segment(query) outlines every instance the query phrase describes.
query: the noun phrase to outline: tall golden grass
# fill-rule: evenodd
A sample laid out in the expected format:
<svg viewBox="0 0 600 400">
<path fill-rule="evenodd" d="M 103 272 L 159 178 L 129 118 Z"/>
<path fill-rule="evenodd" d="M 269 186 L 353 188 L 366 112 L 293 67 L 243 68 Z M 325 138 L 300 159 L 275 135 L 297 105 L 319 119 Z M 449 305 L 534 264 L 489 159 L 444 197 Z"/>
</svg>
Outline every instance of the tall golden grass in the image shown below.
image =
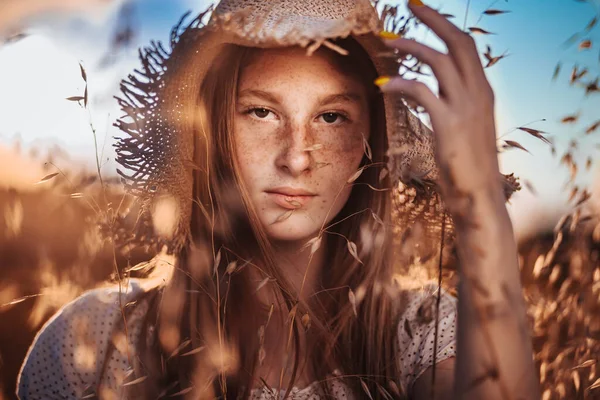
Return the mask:
<svg viewBox="0 0 600 400">
<path fill-rule="evenodd" d="M 4 398 L 13 398 L 17 373 L 33 337 L 45 321 L 60 307 L 86 290 L 123 277 L 127 268 L 152 256 L 146 249 L 138 249 L 133 253 L 116 250 L 114 244 L 100 232 L 106 229 L 106 218 L 124 201 L 131 201 L 120 191 L 118 182 L 104 180 L 102 186 L 95 173 L 69 172 L 56 173 L 54 166 L 46 164 L 47 171 L 21 158 L 21 166 L 29 166 L 36 173 L 43 172 L 37 182 L 21 178 L 9 180 L 6 176 L 0 186 L 0 259 L 2 263 L 0 286 L 0 370 Z M 520 256 L 525 295 L 528 300 L 536 359 L 544 392 L 543 399 L 587 399 L 600 398 L 600 381 L 598 361 L 600 353 L 600 225 L 594 216 L 581 217 L 581 210 L 564 217 L 554 232 L 543 232 L 520 243 Z"/>
<path fill-rule="evenodd" d="M 96 172 L 61 171 L 54 165 L 30 160 L 6 148 L 0 149 L 0 398 L 13 398 L 17 373 L 33 337 L 45 321 L 60 307 L 86 290 L 124 276 L 128 267 L 152 256 L 146 248 L 120 252 L 102 233 L 119 214 L 132 199 L 125 196 L 117 182 L 100 180 Z M 578 167 L 572 146 L 559 159 L 571 172 L 570 189 L 575 211 L 563 219 L 554 231 L 543 232 L 520 243 L 520 256 L 525 296 L 528 302 L 536 361 L 543 390 L 543 399 L 600 399 L 600 225 L 597 213 L 585 207 L 590 194 L 574 184 Z M 10 0 L 0 4 L 0 34 L 14 27 L 19 20 L 49 10 L 80 8 L 101 2 L 97 0 L 76 1 L 49 0 L 32 3 Z M 590 76 L 594 66 L 572 66 L 563 61 L 557 65 L 553 78 L 558 80 L 564 70 L 570 70 L 569 83 L 582 89 L 587 96 L 598 93 L 598 79 Z M 595 47 L 595 42 L 587 37 L 600 18 L 595 16 L 565 43 L 586 51 Z M 492 67 L 506 56 L 488 47 L 483 56 L 487 61 L 486 67 Z M 517 128 L 550 144 L 543 131 L 526 127 Z M 498 146 L 503 149 L 523 148 L 518 142 L 506 140 Z M 598 132 L 600 121 L 585 127 L 585 136 Z M 474 26 L 468 28 L 473 34 L 484 35 L 490 34 L 483 28 Z M 562 123 L 569 124 L 577 121 L 578 114 L 563 116 Z M 483 15 L 500 15 L 505 11 L 489 9 Z M 587 169 L 593 164 L 590 159 L 584 162 Z M 88 102 L 86 96 L 76 101 Z"/>
<path fill-rule="evenodd" d="M 104 190 L 95 173 L 71 172 L 57 173 L 54 166 L 46 164 L 46 170 L 32 161 L 13 153 L 11 159 L 3 158 L 0 167 L 3 174 L 0 184 L 0 372 L 3 393 L 6 398 L 13 398 L 18 369 L 35 334 L 46 320 L 60 307 L 86 290 L 117 278 L 117 271 L 122 278 L 125 268 L 149 257 L 143 248 L 125 253 L 117 251 L 110 240 L 106 240 L 101 232 L 99 222 L 105 221 L 114 204 L 120 204 L 124 196 L 111 181 L 104 181 Z"/>
</svg>

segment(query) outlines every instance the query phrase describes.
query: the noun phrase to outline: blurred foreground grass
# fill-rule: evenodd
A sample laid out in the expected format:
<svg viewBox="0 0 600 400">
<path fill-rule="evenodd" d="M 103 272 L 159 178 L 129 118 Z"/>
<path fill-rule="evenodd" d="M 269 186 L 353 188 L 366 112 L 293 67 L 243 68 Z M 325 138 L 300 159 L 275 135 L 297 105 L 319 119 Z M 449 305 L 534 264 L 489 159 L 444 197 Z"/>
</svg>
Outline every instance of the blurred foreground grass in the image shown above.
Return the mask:
<svg viewBox="0 0 600 400">
<path fill-rule="evenodd" d="M 104 181 L 104 191 L 96 174 L 67 172 L 55 174 L 57 169 L 51 164 L 47 170 L 31 164 L 42 182 L 27 182 L 22 169 L 29 166 L 25 163 L 11 174 L 0 175 L 0 365 L 1 385 L 0 398 L 14 399 L 16 375 L 35 333 L 58 308 L 86 290 L 116 279 L 116 270 L 121 275 L 126 268 L 148 259 L 151 255 L 145 248 L 126 253 L 115 250 L 111 241 L 102 238 L 97 221 L 113 214 L 128 198 L 124 196 L 117 181 Z M 600 398 L 599 358 L 600 354 L 600 227 L 595 216 L 584 217 L 577 210 L 573 215 L 566 216 L 554 232 L 544 232 L 519 244 L 523 281 L 531 319 L 536 360 L 544 392 L 543 399 L 587 399 Z"/>
<path fill-rule="evenodd" d="M 98 225 L 99 218 L 106 217 L 106 210 L 124 199 L 121 191 L 102 190 L 96 174 L 78 173 L 53 174 L 54 169 L 51 165 L 46 173 L 47 180 L 36 184 L 20 168 L 32 168 L 38 172 L 44 170 L 20 160 L 21 164 L 8 175 L 7 170 L 15 165 L 0 161 L 4 174 L 0 174 L 0 374 L 0 398 L 13 399 L 17 372 L 36 332 L 57 309 L 86 290 L 116 278 L 116 268 L 121 273 L 130 265 L 134 265 L 150 256 L 141 249 L 127 253 L 115 252 L 111 242 L 102 238 Z M 104 181 L 107 186 L 116 187 L 114 183 Z"/>
</svg>

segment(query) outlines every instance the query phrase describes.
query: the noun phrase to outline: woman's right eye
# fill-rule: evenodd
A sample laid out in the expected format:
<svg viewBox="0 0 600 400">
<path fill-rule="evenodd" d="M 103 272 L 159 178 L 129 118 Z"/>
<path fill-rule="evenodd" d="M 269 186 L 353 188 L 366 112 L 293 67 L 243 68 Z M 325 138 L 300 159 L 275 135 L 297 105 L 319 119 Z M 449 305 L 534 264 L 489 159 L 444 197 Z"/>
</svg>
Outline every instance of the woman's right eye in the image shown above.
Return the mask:
<svg viewBox="0 0 600 400">
<path fill-rule="evenodd" d="M 271 113 L 271 111 L 265 108 L 254 108 L 250 110 L 249 109 L 249 113 L 254 114 L 257 118 L 264 119 Z"/>
</svg>

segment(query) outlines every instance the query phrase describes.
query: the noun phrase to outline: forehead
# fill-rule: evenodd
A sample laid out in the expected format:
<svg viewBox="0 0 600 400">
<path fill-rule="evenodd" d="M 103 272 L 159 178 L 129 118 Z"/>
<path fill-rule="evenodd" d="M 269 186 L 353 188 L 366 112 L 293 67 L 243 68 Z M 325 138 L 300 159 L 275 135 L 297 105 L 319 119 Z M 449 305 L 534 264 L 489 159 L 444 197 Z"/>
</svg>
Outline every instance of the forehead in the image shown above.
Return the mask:
<svg viewBox="0 0 600 400">
<path fill-rule="evenodd" d="M 324 89 L 329 87 L 342 88 L 355 88 L 362 84 L 358 77 L 345 71 L 340 64 L 344 62 L 350 62 L 349 58 L 338 54 L 326 48 L 322 48 L 311 55 L 307 55 L 307 50 L 299 47 L 289 47 L 285 48 L 263 49 L 252 49 L 249 55 L 241 67 L 240 82 L 240 89 L 249 86 L 287 83 L 294 82 L 312 82 L 322 84 Z"/>
</svg>

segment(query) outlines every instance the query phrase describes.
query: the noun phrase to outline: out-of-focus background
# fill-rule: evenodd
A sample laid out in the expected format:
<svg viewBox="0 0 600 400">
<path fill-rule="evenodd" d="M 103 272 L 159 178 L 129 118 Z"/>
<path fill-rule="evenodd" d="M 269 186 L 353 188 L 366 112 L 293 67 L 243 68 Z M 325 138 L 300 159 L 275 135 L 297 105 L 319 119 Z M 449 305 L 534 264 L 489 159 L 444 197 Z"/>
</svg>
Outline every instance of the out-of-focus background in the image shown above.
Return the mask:
<svg viewBox="0 0 600 400">
<path fill-rule="evenodd" d="M 142 249 L 133 254 L 116 252 L 110 243 L 101 241 L 94 218 L 101 214 L 110 215 L 128 200 L 120 191 L 112 145 L 118 132 L 111 124 L 120 114 L 113 96 L 119 93 L 119 81 L 138 67 L 137 49 L 155 39 L 168 43 L 170 29 L 187 10 L 202 11 L 211 3 L 205 0 L 38 0 L 34 1 L 0 0 L 0 372 L 0 397 L 13 398 L 16 374 L 34 334 L 60 305 L 148 256 Z M 600 94 L 598 86 L 600 71 L 600 2 L 596 0 L 433 0 L 426 3 L 445 12 L 452 21 L 475 36 L 489 80 L 496 91 L 498 144 L 502 169 L 521 178 L 522 190 L 513 196 L 509 207 L 520 246 L 523 275 L 534 331 L 534 344 L 545 398 L 600 398 L 598 363 L 600 352 L 600 224 L 600 167 L 596 164 L 600 150 Z M 412 30 L 410 35 L 439 49 L 444 49 L 433 33 L 422 27 Z M 433 79 L 424 79 L 435 88 Z"/>
</svg>

